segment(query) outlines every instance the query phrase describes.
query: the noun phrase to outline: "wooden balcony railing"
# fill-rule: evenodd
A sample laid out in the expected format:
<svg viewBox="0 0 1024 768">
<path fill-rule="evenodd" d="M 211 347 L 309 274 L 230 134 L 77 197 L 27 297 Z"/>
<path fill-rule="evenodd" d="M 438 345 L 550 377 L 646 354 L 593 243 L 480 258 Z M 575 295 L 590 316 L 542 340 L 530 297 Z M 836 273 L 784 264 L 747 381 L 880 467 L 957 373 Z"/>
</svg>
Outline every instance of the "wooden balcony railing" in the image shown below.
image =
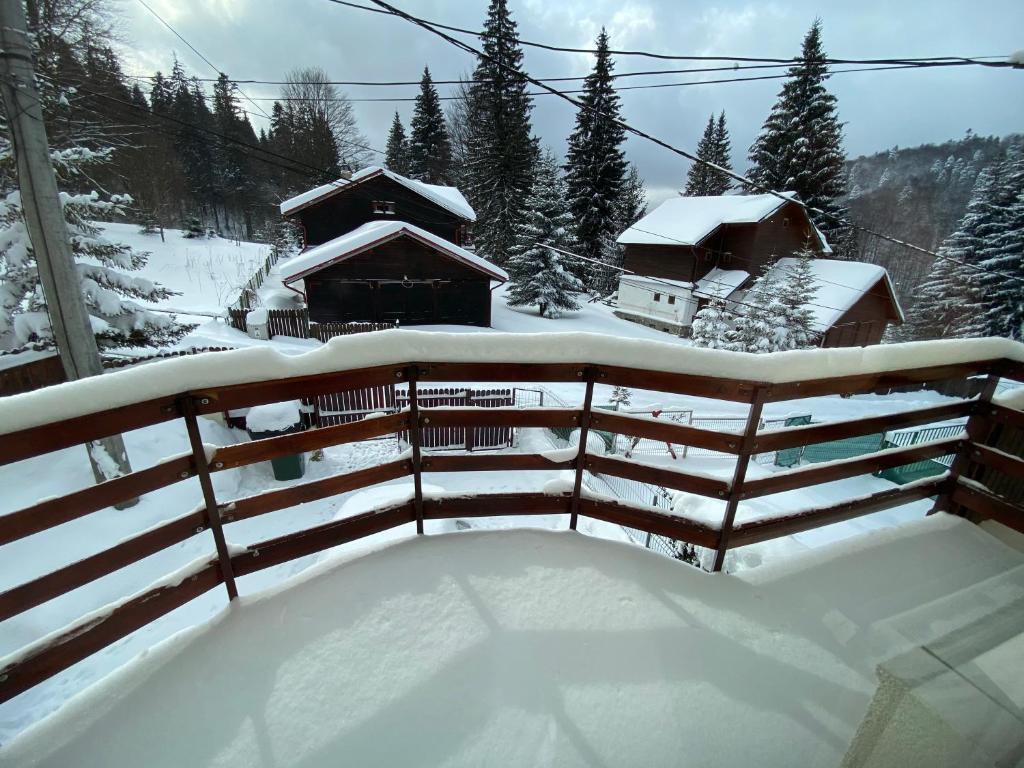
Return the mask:
<svg viewBox="0 0 1024 768">
<path fill-rule="evenodd" d="M 778 382 L 769 382 L 587 363 L 414 361 L 196 389 L 129 403 L 8 432 L 0 438 L 0 464 L 7 464 L 117 433 L 181 418 L 192 450 L 140 471 L 0 516 L 0 546 L 195 476 L 199 479 L 205 505 L 72 564 L 0 593 L 0 620 L 7 619 L 197 535 L 212 534 L 214 551 L 209 562 L 177 583 L 158 586 L 32 646 L 0 671 L 0 701 L 5 701 L 221 584 L 234 599 L 238 577 L 404 524 L 454 517 L 566 514 L 573 529 L 580 515 L 715 549 L 714 570 L 720 570 L 727 550 L 818 527 L 926 498 L 936 497 L 935 507 L 979 521 L 989 517 L 1024 531 L 1021 497 L 999 497 L 986 488 L 1001 478 L 1012 484 L 1024 481 L 1024 460 L 997 448 L 1007 430 L 1024 430 L 1024 413 L 990 402 L 999 377 L 1024 380 L 1021 363 L 1002 357 L 908 369 Z M 197 417 L 233 409 L 397 382 L 409 386 L 409 409 L 356 422 L 223 447 L 209 455 L 200 440 Z M 234 499 L 216 499 L 210 475 L 284 455 L 394 434 L 408 432 L 411 455 L 371 467 Z M 980 397 L 888 415 L 758 433 L 762 409 L 766 403 L 824 395 L 885 392 L 895 387 L 976 376 L 988 377 Z M 957 455 L 949 474 L 820 508 L 797 510 L 785 517 L 734 524 L 742 500 L 851 477 L 951 453 Z M 227 545 L 224 528 L 236 522 L 402 477 L 413 477 L 413 499 L 254 544 L 240 551 Z M 746 480 L 751 455 L 958 418 L 968 418 L 964 436 L 773 473 L 768 477 Z M 750 406 L 744 431 L 727 433 L 593 409 L 596 383 L 732 401 Z M 420 451 L 420 431 L 427 426 L 579 428 L 580 440 L 572 458 L 515 453 L 437 455 Z M 582 408 L 420 408 L 416 387 L 422 382 L 583 382 Z M 736 456 L 731 480 L 586 452 L 588 430 L 592 429 L 709 449 Z M 431 472 L 546 471 L 574 470 L 573 490 L 556 496 L 540 492 L 425 499 L 421 475 Z M 586 492 L 583 475 L 588 470 L 724 500 L 722 525 L 714 527 L 653 508 L 613 501 Z M 179 361 L 153 365 L 147 375 L 158 377 Z M 82 381 L 59 390 L 73 399 Z M 217 358 L 230 366 L 230 352 Z M 103 377 L 114 383 L 123 373 Z"/>
</svg>

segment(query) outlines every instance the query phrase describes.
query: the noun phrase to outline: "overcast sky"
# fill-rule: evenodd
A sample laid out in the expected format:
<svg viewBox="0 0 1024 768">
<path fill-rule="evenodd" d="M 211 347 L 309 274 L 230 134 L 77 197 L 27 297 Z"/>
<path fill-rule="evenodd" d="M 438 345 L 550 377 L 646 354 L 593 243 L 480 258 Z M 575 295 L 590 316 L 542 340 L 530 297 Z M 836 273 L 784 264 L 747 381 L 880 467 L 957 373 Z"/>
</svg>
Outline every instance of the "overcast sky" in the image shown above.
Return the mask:
<svg viewBox="0 0 1024 768">
<path fill-rule="evenodd" d="M 613 48 L 691 55 L 790 57 L 798 54 L 801 39 L 816 15 L 823 19 L 826 52 L 836 58 L 1004 55 L 1024 48 L 1024 2 L 1017 0 L 829 0 L 749 3 L 736 0 L 698 3 L 687 0 L 509 0 L 523 39 L 570 47 L 590 47 L 602 24 L 608 29 Z M 436 80 L 453 79 L 473 68 L 474 58 L 406 21 L 316 0 L 146 0 L 166 21 L 232 79 L 280 80 L 289 68 L 321 65 L 335 80 L 416 80 L 427 63 Z M 849 156 L 959 137 L 968 129 L 984 135 L 1024 131 L 1024 70 L 963 67 L 837 74 L 830 80 L 845 126 L 845 148 Z M 633 125 L 684 148 L 694 149 L 709 113 L 725 110 L 732 135 L 735 167 L 745 169 L 747 151 L 774 100 L 782 81 L 769 80 L 622 92 L 624 118 Z M 214 72 L 135 0 L 118 0 L 130 74 L 151 74 L 155 69 L 169 70 L 175 53 L 193 74 L 210 77 Z M 625 149 L 657 201 L 681 185 L 689 163 L 641 139 L 630 138 Z M 425 18 L 467 28 L 480 28 L 486 12 L 486 0 L 397 0 L 398 5 Z M 574 117 L 573 107 L 554 96 L 536 98 L 532 125 L 543 141 L 561 154 Z M 526 49 L 525 64 L 528 73 L 539 77 L 584 76 L 593 65 L 590 56 Z M 396 107 L 407 125 L 412 103 L 354 103 L 360 126 L 372 146 L 382 149 Z M 617 57 L 616 73 L 702 66 L 691 62 L 668 62 L 636 57 Z M 674 75 L 619 80 L 620 85 L 709 79 L 763 73 L 753 72 Z M 415 87 L 381 88 L 347 87 L 349 97 L 414 97 Z M 242 88 L 269 113 L 276 86 L 247 85 Z M 266 122 L 249 103 L 243 101 L 258 128 Z"/>
</svg>

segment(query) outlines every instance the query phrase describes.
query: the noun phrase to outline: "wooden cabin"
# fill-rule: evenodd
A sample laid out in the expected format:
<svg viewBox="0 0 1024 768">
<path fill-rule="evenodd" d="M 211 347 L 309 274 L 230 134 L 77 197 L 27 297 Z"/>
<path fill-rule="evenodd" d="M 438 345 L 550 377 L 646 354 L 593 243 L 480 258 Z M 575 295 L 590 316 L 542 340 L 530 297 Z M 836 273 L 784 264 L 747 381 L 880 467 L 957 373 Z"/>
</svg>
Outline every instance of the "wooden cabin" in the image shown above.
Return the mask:
<svg viewBox="0 0 1024 768">
<path fill-rule="evenodd" d="M 738 304 L 766 263 L 776 263 L 775 269 L 785 270 L 789 256 L 805 249 L 815 254 L 814 270 L 819 280 L 815 311 L 823 346 L 861 346 L 878 343 L 890 323 L 902 323 L 902 311 L 885 270 L 877 265 L 830 260 L 831 248 L 797 202 L 766 194 L 671 198 L 626 230 L 617 240 L 623 247 L 625 274 L 620 278 L 616 315 L 669 332 L 688 336 L 694 315 L 712 297 Z"/>
<path fill-rule="evenodd" d="M 284 284 L 304 294 L 312 322 L 398 322 L 401 326 L 431 324 L 491 325 L 491 287 L 509 279 L 505 272 L 466 248 L 469 243 L 475 214 L 458 189 L 419 182 L 379 167 L 370 167 L 330 184 L 306 192 L 280 204 L 282 213 L 301 225 L 306 249 L 280 267 Z"/>
<path fill-rule="evenodd" d="M 402 221 L 372 221 L 346 234 L 311 248 L 282 264 L 281 273 L 284 284 L 304 294 L 311 320 L 315 322 L 397 322 L 401 325 L 446 324 L 489 326 L 491 321 L 491 287 L 508 280 L 507 274 L 484 259 L 420 227 Z"/>
</svg>

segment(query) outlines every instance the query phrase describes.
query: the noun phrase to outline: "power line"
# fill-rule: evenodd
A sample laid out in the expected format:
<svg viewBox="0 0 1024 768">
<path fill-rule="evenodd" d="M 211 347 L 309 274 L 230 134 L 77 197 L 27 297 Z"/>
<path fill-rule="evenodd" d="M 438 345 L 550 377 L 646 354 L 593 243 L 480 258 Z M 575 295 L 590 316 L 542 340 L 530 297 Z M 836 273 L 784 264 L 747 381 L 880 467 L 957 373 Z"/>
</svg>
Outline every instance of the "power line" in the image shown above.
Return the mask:
<svg viewBox="0 0 1024 768">
<path fill-rule="evenodd" d="M 616 118 L 611 119 L 625 131 L 662 147 L 673 153 L 723 174 L 747 187 L 786 201 L 796 202 L 810 212 L 825 217 L 842 226 L 849 227 L 903 247 L 960 265 L 974 271 L 996 275 L 1015 282 L 1024 282 L 1021 278 L 968 263 L 861 225 L 789 197 L 782 193 L 755 182 L 729 169 L 703 159 Z M 464 51 L 491 62 L 504 69 L 510 70 L 512 75 L 533 84 L 581 109 L 600 114 L 599 110 L 587 106 L 581 102 L 514 68 L 499 62 L 481 51 L 434 28 L 430 23 L 397 8 L 382 0 L 370 0 L 390 14 L 399 17 L 428 31 Z M 328 0 L 348 4 L 342 0 Z"/>
<path fill-rule="evenodd" d="M 891 64 L 924 63 L 940 61 L 957 61 L 963 64 L 980 66 L 1018 68 L 1022 66 L 1008 61 L 1005 55 L 968 56 L 911 57 L 876 59 L 822 59 L 822 63 L 831 64 Z M 704 61 L 734 61 L 772 63 L 790 65 L 799 64 L 801 59 L 733 56 L 704 56 L 663 54 L 639 50 L 608 50 L 610 54 L 620 56 L 637 56 L 665 60 Z M 525 40 L 517 37 L 510 36 L 505 39 L 520 45 L 558 52 L 596 54 L 595 49 L 558 46 Z M 327 0 L 335 4 L 384 15 L 402 15 L 406 13 L 386 4 L 370 0 L 383 7 L 375 8 L 344 0 Z M 421 23 L 437 29 L 442 29 L 483 39 L 489 36 L 480 31 L 453 26 L 410 16 L 410 20 L 417 19 L 416 23 Z M 1002 59 L 1002 61 L 986 61 L 986 59 Z"/>
</svg>

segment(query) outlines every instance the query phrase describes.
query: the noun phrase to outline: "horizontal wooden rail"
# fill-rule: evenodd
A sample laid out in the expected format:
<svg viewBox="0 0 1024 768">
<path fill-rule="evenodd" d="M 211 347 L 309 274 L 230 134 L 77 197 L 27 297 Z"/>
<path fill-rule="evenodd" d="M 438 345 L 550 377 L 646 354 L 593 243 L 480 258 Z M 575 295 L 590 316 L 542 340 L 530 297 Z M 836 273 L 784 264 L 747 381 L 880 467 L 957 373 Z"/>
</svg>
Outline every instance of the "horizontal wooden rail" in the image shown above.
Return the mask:
<svg viewBox="0 0 1024 768">
<path fill-rule="evenodd" d="M 827 506 L 802 511 L 781 517 L 738 525 L 734 528 L 730 538 L 730 547 L 740 547 L 840 522 L 934 496 L 940 492 L 947 478 L 938 476 L 930 481 L 880 492 L 869 497 L 850 500 Z"/>
<path fill-rule="evenodd" d="M 0 669 L 0 702 L 6 701 L 73 665 L 160 617 L 198 597 L 221 583 L 222 579 L 216 561 L 175 585 L 154 588 L 114 608 L 111 612 L 85 624 L 73 626 L 34 651 Z"/>
<path fill-rule="evenodd" d="M 814 465 L 777 473 L 764 478 L 746 481 L 740 498 L 747 499 L 867 474 L 920 461 L 957 453 L 963 443 L 962 438 L 950 438 L 904 448 L 890 449 L 849 459 Z"/>
<path fill-rule="evenodd" d="M 220 512 L 223 523 L 231 523 L 287 508 L 387 481 L 412 475 L 412 468 L 410 460 L 399 460 L 367 468 L 241 498 L 220 505 Z"/>
<path fill-rule="evenodd" d="M 1020 411 L 1006 407 L 997 403 L 989 403 L 985 406 L 992 421 L 998 423 L 1003 424 L 1020 429 L 1024 429 L 1024 411 Z"/>
<path fill-rule="evenodd" d="M 1001 523 L 1015 530 L 1024 532 L 1024 510 L 1006 500 L 970 484 L 965 484 L 961 481 L 953 491 L 951 495 L 952 502 L 965 508 L 971 512 L 970 518 L 976 522 L 987 519 L 991 519 Z"/>
<path fill-rule="evenodd" d="M 180 417 L 175 395 L 119 407 L 60 421 L 58 429 L 49 424 L 0 435 L 0 466 L 58 450 L 79 445 L 108 436 L 161 423 Z"/>
<path fill-rule="evenodd" d="M 720 532 L 690 520 L 656 511 L 652 508 L 646 510 L 630 505 L 583 497 L 580 502 L 580 514 L 585 516 L 683 541 L 712 549 L 717 548 L 720 536 Z"/>
<path fill-rule="evenodd" d="M 590 424 L 594 430 L 623 434 L 670 443 L 707 449 L 736 455 L 741 438 L 740 434 L 733 434 L 704 429 L 668 421 L 656 421 L 652 419 L 594 410 Z"/>
<path fill-rule="evenodd" d="M 643 464 L 633 461 L 597 455 L 586 454 L 586 468 L 593 472 L 612 475 L 641 482 L 649 483 L 713 498 L 724 498 L 729 491 L 729 484 L 724 480 Z"/>
<path fill-rule="evenodd" d="M 166 460 L 151 467 L 56 498 L 42 501 L 30 507 L 0 516 L 0 546 L 76 519 L 126 500 L 166 487 L 195 474 L 193 458 L 190 454 Z"/>
<path fill-rule="evenodd" d="M 409 422 L 407 411 L 365 419 L 360 421 L 308 430 L 296 433 L 231 445 L 219 448 L 210 461 L 211 471 L 221 471 L 271 459 L 281 456 L 329 447 L 396 433 L 408 428 Z"/>
<path fill-rule="evenodd" d="M 509 454 L 505 453 L 461 454 L 425 453 L 422 459 L 422 470 L 429 472 L 498 471 L 537 471 L 567 469 L 575 467 L 575 459 L 555 460 L 549 459 L 541 454 Z"/>
<path fill-rule="evenodd" d="M 173 520 L 144 532 L 97 553 L 47 574 L 0 593 L 0 621 L 7 619 L 152 555 L 206 530 L 205 515 L 199 511 Z"/>
<path fill-rule="evenodd" d="M 754 444 L 755 451 L 765 453 L 878 433 L 882 433 L 902 428 L 925 425 L 970 415 L 977 406 L 977 402 L 969 400 L 950 404 L 854 420 L 785 428 L 770 432 L 759 433 Z"/>
<path fill-rule="evenodd" d="M 425 499 L 423 503 L 425 519 L 448 519 L 458 517 L 524 516 L 569 514 L 569 495 L 559 496 L 538 493 L 512 493 L 508 494 L 482 494 L 474 497 L 429 499 Z"/>
<path fill-rule="evenodd" d="M 252 545 L 245 552 L 232 556 L 232 563 L 235 574 L 241 576 L 368 536 L 408 523 L 416 522 L 412 501 L 385 508 L 366 512 L 351 517 L 333 521 Z"/>
<path fill-rule="evenodd" d="M 967 448 L 971 460 L 1017 479 L 1024 479 L 1024 460 L 1001 451 L 982 444 L 972 443 Z"/>
<path fill-rule="evenodd" d="M 530 409 L 469 407 L 467 408 L 420 408 L 421 425 L 433 427 L 517 427 L 570 428 L 579 427 L 581 410 L 569 408 L 528 408 Z"/>
</svg>

